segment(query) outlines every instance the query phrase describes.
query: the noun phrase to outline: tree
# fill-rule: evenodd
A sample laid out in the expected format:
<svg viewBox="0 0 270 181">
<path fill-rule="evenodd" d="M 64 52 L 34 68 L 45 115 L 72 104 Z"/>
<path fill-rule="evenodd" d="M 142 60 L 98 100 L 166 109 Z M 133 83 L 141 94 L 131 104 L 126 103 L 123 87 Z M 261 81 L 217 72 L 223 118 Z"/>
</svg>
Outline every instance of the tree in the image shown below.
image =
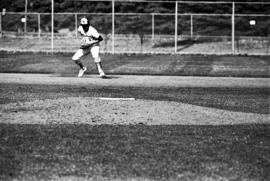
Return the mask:
<svg viewBox="0 0 270 181">
<path fill-rule="evenodd" d="M 145 34 L 147 31 L 147 27 L 149 27 L 148 25 L 146 16 L 133 15 L 131 16 L 122 16 L 117 18 L 116 20 L 116 24 L 119 25 L 116 30 L 117 32 L 121 32 L 121 34 L 132 35 L 138 35 L 140 40 L 141 50 L 142 52 L 142 46 L 143 48 Z M 151 23 L 150 24 L 151 26 Z"/>
</svg>

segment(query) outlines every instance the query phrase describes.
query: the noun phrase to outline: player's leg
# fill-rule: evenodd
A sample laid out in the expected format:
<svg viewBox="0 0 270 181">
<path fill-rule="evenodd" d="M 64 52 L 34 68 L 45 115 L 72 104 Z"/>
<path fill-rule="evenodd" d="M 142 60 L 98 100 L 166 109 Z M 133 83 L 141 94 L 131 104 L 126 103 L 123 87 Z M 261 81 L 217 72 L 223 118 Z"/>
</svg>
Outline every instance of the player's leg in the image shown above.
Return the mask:
<svg viewBox="0 0 270 181">
<path fill-rule="evenodd" d="M 106 76 L 103 70 L 100 57 L 99 54 L 99 48 L 101 47 L 97 46 L 93 46 L 91 49 L 91 53 L 93 57 L 98 70 L 99 74 L 101 78 L 105 78 Z"/>
<path fill-rule="evenodd" d="M 78 75 L 78 77 L 84 76 L 83 75 L 84 73 L 87 69 L 80 60 L 81 58 L 89 53 L 89 50 L 87 49 L 81 49 L 77 50 L 77 52 L 73 55 L 72 59 L 80 68 Z"/>
</svg>

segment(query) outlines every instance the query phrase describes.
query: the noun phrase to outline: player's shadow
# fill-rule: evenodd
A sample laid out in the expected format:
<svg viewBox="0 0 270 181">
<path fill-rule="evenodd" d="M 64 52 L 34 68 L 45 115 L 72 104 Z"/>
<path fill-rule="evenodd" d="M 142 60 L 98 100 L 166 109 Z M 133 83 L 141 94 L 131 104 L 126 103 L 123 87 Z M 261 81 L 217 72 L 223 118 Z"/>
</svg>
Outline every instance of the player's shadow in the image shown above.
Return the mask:
<svg viewBox="0 0 270 181">
<path fill-rule="evenodd" d="M 105 75 L 107 76 L 100 78 L 103 79 L 119 79 L 121 77 L 110 75 Z"/>
</svg>

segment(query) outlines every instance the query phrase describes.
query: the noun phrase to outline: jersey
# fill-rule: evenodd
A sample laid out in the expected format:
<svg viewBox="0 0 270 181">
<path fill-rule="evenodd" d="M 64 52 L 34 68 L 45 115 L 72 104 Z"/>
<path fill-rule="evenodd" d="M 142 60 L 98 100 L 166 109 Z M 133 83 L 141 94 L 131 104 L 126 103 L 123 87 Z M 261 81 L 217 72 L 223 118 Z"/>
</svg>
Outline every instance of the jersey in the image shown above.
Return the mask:
<svg viewBox="0 0 270 181">
<path fill-rule="evenodd" d="M 86 33 L 84 30 L 82 26 L 80 25 L 78 29 L 78 31 L 82 36 L 86 36 L 92 38 L 98 38 L 100 35 L 95 28 L 89 25 L 88 31 Z"/>
<path fill-rule="evenodd" d="M 100 35 L 95 28 L 89 25 L 89 27 L 87 27 L 87 31 L 86 32 L 82 25 L 80 25 L 78 29 L 78 32 L 84 37 L 82 38 L 81 42 L 85 41 L 83 39 L 85 39 L 87 36 L 88 41 L 91 41 L 89 42 L 97 40 Z M 95 46 L 99 46 L 99 42 L 96 42 L 94 43 L 89 46 L 85 46 L 81 44 L 81 47 L 79 48 L 84 49 L 85 49 Z"/>
</svg>

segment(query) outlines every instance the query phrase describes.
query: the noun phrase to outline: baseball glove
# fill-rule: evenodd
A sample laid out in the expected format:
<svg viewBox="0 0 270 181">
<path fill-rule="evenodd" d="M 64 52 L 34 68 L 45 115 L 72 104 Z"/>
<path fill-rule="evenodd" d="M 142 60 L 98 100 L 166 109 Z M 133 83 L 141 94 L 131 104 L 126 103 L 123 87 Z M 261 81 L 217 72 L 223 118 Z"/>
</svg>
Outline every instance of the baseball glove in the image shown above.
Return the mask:
<svg viewBox="0 0 270 181">
<path fill-rule="evenodd" d="M 93 45 L 93 44 L 99 42 L 96 40 L 94 40 L 90 37 L 83 37 L 81 41 L 81 46 L 79 46 L 83 49 L 89 48 L 89 47 Z"/>
</svg>

